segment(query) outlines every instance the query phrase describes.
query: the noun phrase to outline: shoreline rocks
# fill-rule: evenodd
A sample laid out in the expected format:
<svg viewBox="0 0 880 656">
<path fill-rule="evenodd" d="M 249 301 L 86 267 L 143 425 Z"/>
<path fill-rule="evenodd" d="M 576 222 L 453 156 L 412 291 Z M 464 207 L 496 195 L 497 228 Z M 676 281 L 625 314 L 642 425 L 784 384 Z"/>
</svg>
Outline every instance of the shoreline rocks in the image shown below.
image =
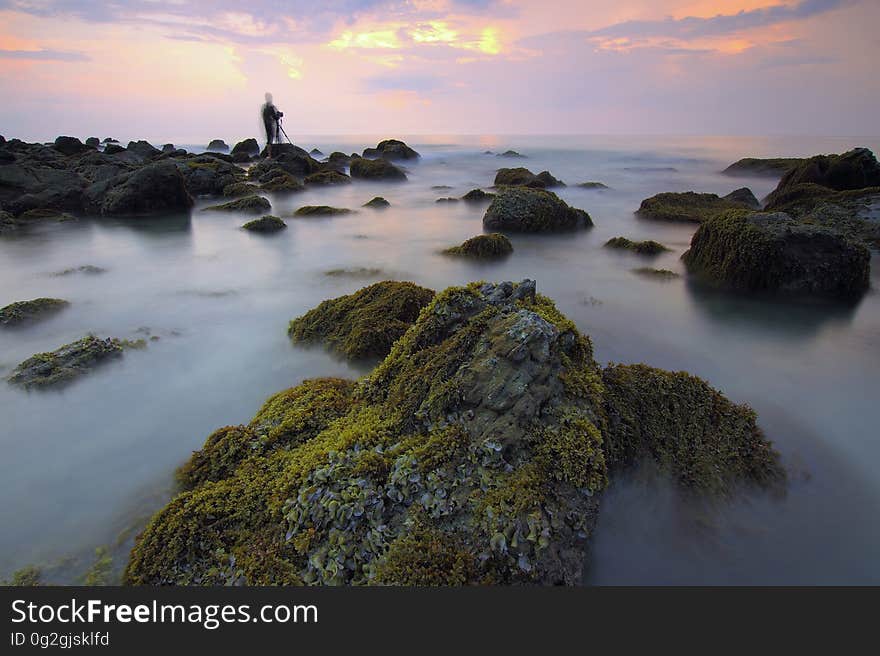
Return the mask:
<svg viewBox="0 0 880 656">
<path fill-rule="evenodd" d="M 187 189 L 185 180 L 176 164 L 170 161 L 159 161 L 92 185 L 83 191 L 83 202 L 85 210 L 102 216 L 141 215 L 189 211 L 193 204 L 193 200 Z"/>
<path fill-rule="evenodd" d="M 297 209 L 293 214 L 295 216 L 305 217 L 320 216 L 332 216 L 349 214 L 353 213 L 353 210 L 346 208 L 331 207 L 331 206 L 322 205 L 320 206 L 303 206 Z"/>
</svg>

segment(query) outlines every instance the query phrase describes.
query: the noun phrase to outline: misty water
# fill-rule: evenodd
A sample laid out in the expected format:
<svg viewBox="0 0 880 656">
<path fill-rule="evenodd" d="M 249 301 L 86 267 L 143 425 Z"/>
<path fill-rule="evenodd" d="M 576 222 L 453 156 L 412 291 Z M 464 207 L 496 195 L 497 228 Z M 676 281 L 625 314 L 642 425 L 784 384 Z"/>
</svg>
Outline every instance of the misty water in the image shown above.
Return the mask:
<svg viewBox="0 0 880 656">
<path fill-rule="evenodd" d="M 0 239 L 0 304 L 44 296 L 69 299 L 71 306 L 44 323 L 0 334 L 0 376 L 35 352 L 52 350 L 88 333 L 130 339 L 157 336 L 144 351 L 132 351 L 60 391 L 26 391 L 0 383 L 0 579 L 23 564 L 54 564 L 55 581 L 75 582 L 96 546 L 111 545 L 117 569 L 146 517 L 170 498 L 174 470 L 216 427 L 247 422 L 268 395 L 314 376 L 361 376 L 369 365 L 347 363 L 319 348 L 294 347 L 285 335 L 288 321 L 321 302 L 383 279 L 409 280 L 437 290 L 474 280 L 533 280 L 593 341 L 598 362 L 641 362 L 700 375 L 735 401 L 751 404 L 791 473 L 788 493 L 782 500 L 746 490 L 732 503 L 709 505 L 684 500 L 669 483 L 642 468 L 617 478 L 604 496 L 586 582 L 602 584 L 755 583 L 880 583 L 880 475 L 880 393 L 880 296 L 871 290 L 857 306 L 760 300 L 701 289 L 683 277 L 665 281 L 638 276 L 632 269 L 649 266 L 677 271 L 695 226 L 651 222 L 632 215 L 642 199 L 662 191 L 726 192 L 748 185 L 760 199 L 775 186 L 775 179 L 733 179 L 718 172 L 743 156 L 800 156 L 880 145 L 879 139 L 567 137 L 403 137 L 423 155 L 421 161 L 407 164 L 408 183 L 356 183 L 284 196 L 268 194 L 276 216 L 310 203 L 361 209 L 354 214 L 329 218 L 287 219 L 288 230 L 266 237 L 239 229 L 249 217 L 201 210 L 214 201 L 200 199 L 190 215 L 124 220 L 78 220 Z M 557 194 L 593 215 L 595 229 L 564 235 L 510 235 L 516 252 L 504 261 L 482 265 L 440 255 L 439 251 L 480 233 L 484 206 L 434 201 L 491 185 L 497 167 L 520 165 L 551 172 L 569 184 Z M 605 240 L 617 235 L 661 241 L 673 251 L 651 259 L 601 248 Z M 377 143 L 379 136 L 302 139 L 302 147 L 352 152 Z M 377 194 L 392 202 L 384 212 L 359 207 Z M 528 159 L 501 159 L 482 151 L 521 151 Z M 612 189 L 599 191 L 572 186 L 583 181 L 602 181 Z M 99 274 L 75 270 L 85 264 L 103 269 Z M 880 288 L 876 255 L 871 285 Z"/>
</svg>

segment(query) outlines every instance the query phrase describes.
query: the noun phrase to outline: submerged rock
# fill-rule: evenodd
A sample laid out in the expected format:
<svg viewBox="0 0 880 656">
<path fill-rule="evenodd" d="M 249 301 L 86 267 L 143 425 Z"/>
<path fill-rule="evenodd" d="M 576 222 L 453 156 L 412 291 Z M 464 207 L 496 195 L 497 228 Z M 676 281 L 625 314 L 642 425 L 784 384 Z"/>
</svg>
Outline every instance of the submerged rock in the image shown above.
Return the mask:
<svg viewBox="0 0 880 656">
<path fill-rule="evenodd" d="M 482 189 L 473 189 L 462 196 L 460 200 L 470 203 L 490 202 L 495 196 L 495 194 L 483 191 Z"/>
<path fill-rule="evenodd" d="M 382 197 L 377 196 L 372 199 L 363 205 L 364 207 L 368 207 L 376 209 L 383 209 L 388 207 L 391 205 L 389 201 Z"/>
<path fill-rule="evenodd" d="M 149 164 L 129 173 L 125 173 L 110 179 L 96 183 L 87 188 L 82 196 L 86 210 L 101 215 L 143 215 L 187 211 L 193 206 L 193 200 L 186 187 L 185 179 L 174 162 L 166 160 Z"/>
<path fill-rule="evenodd" d="M 345 208 L 340 208 L 323 205 L 319 206 L 303 206 L 299 208 L 294 212 L 294 216 L 329 216 L 349 214 L 353 212 L 352 210 Z"/>
<path fill-rule="evenodd" d="M 738 190 L 735 197 L 728 196 L 724 197 L 709 193 L 685 192 L 681 193 L 667 192 L 658 194 L 643 201 L 636 214 L 645 218 L 667 221 L 700 222 L 721 212 L 732 209 L 754 209 L 751 203 L 737 200 L 743 198 L 743 192 L 748 190 Z"/>
<path fill-rule="evenodd" d="M 803 162 L 803 159 L 797 158 L 769 158 L 765 159 L 757 158 L 743 158 L 727 167 L 722 173 L 731 176 L 776 177 L 780 177 Z"/>
<path fill-rule="evenodd" d="M 326 185 L 347 184 L 351 182 L 351 178 L 348 176 L 335 170 L 326 170 L 311 174 L 304 179 L 304 183 L 308 185 L 315 185 L 322 186 Z"/>
<path fill-rule="evenodd" d="M 602 190 L 606 190 L 610 188 L 603 183 L 595 181 L 589 181 L 587 182 L 580 183 L 575 186 L 582 188 L 589 189 Z"/>
<path fill-rule="evenodd" d="M 524 158 L 527 157 L 513 150 L 508 150 L 504 152 L 496 154 L 497 157 L 516 158 Z M 491 154 L 491 151 L 486 151 L 485 155 L 486 154 Z"/>
<path fill-rule="evenodd" d="M 633 241 L 625 237 L 615 237 L 607 241 L 604 246 L 609 248 L 629 250 L 642 255 L 656 255 L 669 250 L 664 245 L 652 240 L 638 241 Z"/>
<path fill-rule="evenodd" d="M 234 182 L 224 187 L 222 191 L 222 195 L 228 197 L 238 197 L 256 194 L 260 190 L 257 186 L 250 183 L 242 182 Z"/>
<path fill-rule="evenodd" d="M 278 217 L 271 215 L 265 215 L 265 216 L 248 222 L 243 225 L 243 229 L 254 232 L 268 233 L 282 230 L 287 227 L 286 223 Z"/>
<path fill-rule="evenodd" d="M 384 158 L 374 159 L 369 159 L 362 157 L 351 159 L 350 168 L 350 174 L 352 178 L 356 178 L 372 180 L 398 180 L 402 181 L 407 179 L 406 174 L 400 169 Z"/>
<path fill-rule="evenodd" d="M 434 292 L 409 282 L 384 281 L 368 286 L 352 294 L 325 301 L 304 315 L 290 322 L 288 333 L 295 342 L 306 342 L 321 341 L 349 358 L 384 357 L 390 350 L 392 345 L 417 319 L 422 308 L 427 305 L 434 296 Z"/>
<path fill-rule="evenodd" d="M 274 175 L 262 184 L 261 187 L 265 191 L 277 193 L 284 192 L 298 192 L 304 190 L 304 185 L 291 175 L 283 172 L 278 172 L 278 174 Z"/>
<path fill-rule="evenodd" d="M 729 288 L 752 292 L 780 292 L 824 296 L 845 299 L 859 298 L 868 288 L 870 273 L 870 254 L 867 248 L 825 227 L 802 223 L 783 213 L 762 213 L 730 211 L 704 221 L 693 236 L 690 248 L 682 257 L 689 270 L 708 282 Z"/>
<path fill-rule="evenodd" d="M 465 241 L 461 245 L 449 248 L 443 251 L 444 254 L 462 256 L 480 259 L 493 259 L 507 256 L 513 252 L 513 246 L 507 237 L 499 233 L 493 233 L 489 234 L 476 236 Z"/>
<path fill-rule="evenodd" d="M 377 158 L 383 158 L 387 160 L 404 160 L 417 159 L 420 157 L 419 153 L 400 140 L 391 139 L 382 141 L 374 148 L 368 148 L 363 151 L 363 157 L 372 159 Z"/>
<path fill-rule="evenodd" d="M 87 373 L 95 367 L 111 359 L 122 357 L 124 343 L 117 339 L 103 339 L 93 336 L 88 336 L 75 342 L 63 346 L 53 352 L 37 354 L 19 364 L 8 378 L 10 383 L 27 388 L 43 388 L 63 385 Z"/>
<path fill-rule="evenodd" d="M 563 182 L 557 179 L 547 171 L 543 171 L 537 174 L 532 173 L 528 168 L 518 167 L 520 168 L 503 168 L 498 170 L 494 182 L 494 186 L 522 186 L 536 188 L 545 188 L 565 186 Z"/>
<path fill-rule="evenodd" d="M 680 277 L 680 274 L 667 269 L 658 269 L 650 267 L 641 267 L 633 269 L 633 272 L 640 276 L 660 280 L 671 280 Z"/>
<path fill-rule="evenodd" d="M 250 195 L 218 205 L 207 207 L 203 211 L 213 210 L 216 211 L 234 211 L 248 213 L 261 213 L 271 209 L 271 204 L 266 198 L 256 195 Z"/>
<path fill-rule="evenodd" d="M 583 210 L 571 207 L 553 193 L 545 190 L 522 187 L 505 187 L 494 197 L 483 218 L 483 227 L 490 230 L 505 230 L 527 232 L 539 232 L 569 230 L 590 227 L 594 224 L 588 213 Z"/>
<path fill-rule="evenodd" d="M 678 395 L 661 396 L 654 378 L 679 374 L 605 371 L 608 383 L 593 358 L 591 343 L 529 281 L 450 288 L 434 297 L 374 371 L 354 384 L 332 379 L 310 381 L 270 398 L 249 425 L 218 430 L 180 471 L 185 490 L 154 516 L 136 543 L 123 578 L 128 584 L 385 584 L 389 585 L 542 584 L 579 585 L 608 474 L 640 457 L 653 457 L 686 489 L 724 493 L 740 482 L 776 487 L 784 476 L 773 450 L 756 427 L 752 410 L 731 404 L 695 377 L 666 386 Z M 382 313 L 367 313 L 378 331 Z M 373 300 L 367 296 L 358 306 L 365 311 Z"/>
<path fill-rule="evenodd" d="M 19 326 L 36 322 L 49 317 L 69 306 L 69 302 L 63 299 L 49 298 L 39 298 L 31 300 L 14 302 L 0 309 L 0 327 L 8 327 Z"/>
</svg>

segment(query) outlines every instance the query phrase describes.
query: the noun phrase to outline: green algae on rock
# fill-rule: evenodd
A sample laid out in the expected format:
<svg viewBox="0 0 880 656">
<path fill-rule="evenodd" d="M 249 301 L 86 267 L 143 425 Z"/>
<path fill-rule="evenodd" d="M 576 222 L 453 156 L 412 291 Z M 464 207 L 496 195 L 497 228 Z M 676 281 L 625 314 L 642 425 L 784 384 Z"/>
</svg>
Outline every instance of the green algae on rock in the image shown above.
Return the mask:
<svg viewBox="0 0 880 656">
<path fill-rule="evenodd" d="M 544 188 L 566 186 L 563 182 L 554 177 L 549 171 L 543 171 L 537 174 L 532 173 L 529 169 L 522 167 L 515 168 L 502 168 L 497 171 L 494 181 L 494 186 L 522 186 L 534 188 Z"/>
<path fill-rule="evenodd" d="M 270 177 L 267 181 L 261 184 L 261 189 L 265 191 L 277 193 L 284 192 L 298 192 L 304 190 L 304 185 L 293 176 L 285 173 L 279 173 Z"/>
<path fill-rule="evenodd" d="M 356 157 L 351 159 L 350 166 L 350 174 L 352 178 L 357 178 L 371 180 L 390 180 L 403 181 L 407 179 L 406 174 L 399 168 L 385 158 L 373 159 L 369 159 L 362 157 Z"/>
<path fill-rule="evenodd" d="M 732 164 L 722 171 L 723 174 L 731 176 L 780 177 L 803 162 L 803 159 L 797 158 L 743 158 Z"/>
<path fill-rule="evenodd" d="M 234 182 L 224 187 L 222 191 L 222 195 L 228 197 L 236 197 L 247 196 L 255 194 L 259 191 L 259 188 L 254 184 L 243 182 Z"/>
<path fill-rule="evenodd" d="M 670 270 L 664 269 L 658 269 L 650 267 L 641 267 L 633 269 L 633 272 L 641 276 L 658 280 L 663 280 L 668 281 L 680 277 L 680 274 Z"/>
<path fill-rule="evenodd" d="M 307 185 L 312 185 L 321 186 L 341 184 L 350 184 L 352 179 L 348 176 L 335 170 L 324 170 L 309 175 L 305 177 L 304 182 Z"/>
<path fill-rule="evenodd" d="M 775 205 L 777 196 L 800 184 L 815 184 L 837 191 L 855 190 L 880 186 L 880 165 L 872 151 L 866 148 L 857 148 L 839 155 L 818 155 L 802 161 L 781 179 L 776 189 L 768 198 L 768 205 Z"/>
<path fill-rule="evenodd" d="M 541 189 L 514 186 L 501 188 L 494 198 L 484 214 L 483 221 L 484 228 L 495 231 L 546 232 L 572 230 L 580 228 L 592 227 L 593 223 L 588 213 L 583 210 L 571 207 L 552 192 Z"/>
<path fill-rule="evenodd" d="M 383 209 L 388 207 L 392 204 L 383 197 L 378 196 L 363 204 L 363 207 L 368 207 L 376 209 Z"/>
<path fill-rule="evenodd" d="M 495 196 L 495 194 L 483 191 L 482 189 L 472 189 L 461 197 L 461 200 L 471 203 L 490 202 Z"/>
<path fill-rule="evenodd" d="M 103 339 L 90 335 L 77 341 L 63 346 L 51 352 L 37 354 L 18 365 L 7 379 L 10 383 L 26 388 L 44 388 L 63 385 L 87 373 L 97 366 L 105 362 L 122 356 L 124 348 L 123 341 L 111 338 Z"/>
<path fill-rule="evenodd" d="M 682 193 L 664 192 L 642 201 L 641 205 L 636 214 L 645 218 L 666 221 L 701 222 L 708 218 L 726 210 L 735 209 L 755 209 L 747 203 L 727 197 L 720 197 L 716 194 L 691 192 Z"/>
<path fill-rule="evenodd" d="M 798 221 L 784 213 L 759 213 L 747 211 L 729 211 L 703 222 L 693 236 L 690 248 L 682 257 L 689 270 L 707 282 L 728 288 L 751 292 L 780 292 L 824 296 L 843 299 L 856 299 L 868 289 L 870 274 L 870 253 L 864 245 L 846 238 L 830 228 Z"/>
<path fill-rule="evenodd" d="M 506 256 L 513 252 L 513 246 L 507 237 L 499 233 L 493 233 L 489 234 L 476 236 L 467 240 L 460 245 L 443 250 L 443 254 L 462 256 L 480 259 L 494 259 Z"/>
<path fill-rule="evenodd" d="M 392 345 L 417 319 L 421 310 L 434 297 L 434 292 L 409 282 L 383 281 L 366 287 L 352 294 L 325 301 L 302 316 L 290 322 L 288 333 L 295 342 L 322 341 L 349 358 L 384 357 L 390 351 Z"/>
<path fill-rule="evenodd" d="M 658 242 L 652 240 L 638 241 L 633 241 L 625 237 L 615 237 L 608 240 L 603 246 L 609 248 L 627 250 L 643 255 L 656 255 L 669 250 L 668 248 Z"/>
<path fill-rule="evenodd" d="M 526 280 L 520 283 L 475 283 L 438 293 L 374 371 L 357 382 L 323 379 L 308 381 L 271 398 L 248 426 L 221 428 L 180 471 L 184 490 L 153 517 L 134 547 L 123 578 L 126 584 L 280 585 L 323 584 L 445 585 L 530 583 L 579 585 L 608 471 L 644 454 L 655 457 L 685 487 L 724 493 L 740 480 L 765 485 L 780 480 L 771 448 L 754 426 L 754 413 L 725 401 L 717 392 L 682 386 L 690 403 L 670 409 L 645 377 L 627 385 L 606 373 L 614 389 L 608 392 L 588 339 Z M 681 440 L 668 437 L 682 421 L 688 430 Z M 651 395 L 643 404 L 632 396 Z"/>
<path fill-rule="evenodd" d="M 38 298 L 31 300 L 14 302 L 0 309 L 0 327 L 11 327 L 25 325 L 50 317 L 71 304 L 66 300 L 53 298 Z"/>
<path fill-rule="evenodd" d="M 575 186 L 586 189 L 599 190 L 605 190 L 610 189 L 606 184 L 596 181 L 586 181 L 588 182 L 579 183 Z"/>
<path fill-rule="evenodd" d="M 353 210 L 345 208 L 340 208 L 323 205 L 318 206 L 303 206 L 297 209 L 293 214 L 293 216 L 305 217 L 318 216 L 329 216 L 351 214 Z"/>
<path fill-rule="evenodd" d="M 697 493 L 728 496 L 735 485 L 749 482 L 772 488 L 779 488 L 785 483 L 785 472 L 779 462 L 779 457 L 757 425 L 755 412 L 749 407 L 734 404 L 702 380 L 685 372 L 671 372 L 637 364 L 608 366 L 602 373 L 605 390 L 605 409 L 608 417 L 605 450 L 607 464 L 612 471 L 647 456 L 656 461 L 662 469 L 671 473 L 684 489 Z"/>
<path fill-rule="evenodd" d="M 271 208 L 270 202 L 264 197 L 253 194 L 251 195 L 242 197 L 225 203 L 204 208 L 204 211 L 231 211 L 247 213 L 261 213 L 267 211 Z"/>
<path fill-rule="evenodd" d="M 242 228 L 249 231 L 265 233 L 276 232 L 285 229 L 287 226 L 285 222 L 277 216 L 270 215 L 266 215 L 257 219 L 245 223 Z"/>
</svg>

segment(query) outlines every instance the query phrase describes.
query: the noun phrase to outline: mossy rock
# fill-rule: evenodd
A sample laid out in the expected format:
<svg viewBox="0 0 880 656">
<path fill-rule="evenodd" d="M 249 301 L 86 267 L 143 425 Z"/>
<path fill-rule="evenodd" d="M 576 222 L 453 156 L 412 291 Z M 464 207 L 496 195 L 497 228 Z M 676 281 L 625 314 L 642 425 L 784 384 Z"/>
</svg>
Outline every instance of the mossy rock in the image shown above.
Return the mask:
<svg viewBox="0 0 880 656">
<path fill-rule="evenodd" d="M 389 160 L 401 160 L 418 159 L 421 155 L 402 141 L 394 139 L 382 140 L 375 148 L 368 148 L 363 151 L 363 158 L 375 158 L 380 157 Z"/>
<path fill-rule="evenodd" d="M 314 185 L 319 186 L 343 184 L 347 184 L 351 183 L 351 178 L 345 174 L 332 170 L 326 170 L 311 174 L 304 179 L 305 185 Z"/>
<path fill-rule="evenodd" d="M 323 342 L 349 358 L 383 357 L 390 351 L 391 347 L 416 320 L 421 310 L 433 298 L 434 292 L 409 282 L 384 281 L 366 287 L 352 294 L 325 301 L 301 317 L 290 322 L 288 333 L 295 342 Z"/>
<path fill-rule="evenodd" d="M 383 197 L 378 197 L 378 196 L 363 204 L 364 207 L 369 207 L 375 209 L 383 209 L 388 207 L 392 204 Z"/>
<path fill-rule="evenodd" d="M 479 259 L 494 259 L 505 257 L 513 252 L 513 246 L 507 237 L 499 233 L 493 233 L 489 234 L 476 236 L 467 240 L 460 245 L 443 250 L 444 254 L 469 257 Z"/>
<path fill-rule="evenodd" d="M 53 298 L 38 298 L 31 300 L 14 302 L 0 309 L 0 327 L 11 327 L 29 324 L 48 318 L 62 310 L 71 304 L 66 300 Z"/>
<path fill-rule="evenodd" d="M 653 256 L 669 250 L 668 248 L 658 242 L 652 240 L 638 241 L 633 241 L 625 237 L 614 237 L 606 242 L 604 246 L 608 248 L 628 250 L 641 255 L 646 255 Z"/>
<path fill-rule="evenodd" d="M 301 217 L 330 216 L 342 215 L 354 213 L 352 210 L 345 208 L 340 208 L 323 205 L 319 206 L 303 206 L 297 209 L 293 214 L 294 216 Z"/>
<path fill-rule="evenodd" d="M 240 198 L 218 205 L 208 207 L 203 211 L 226 211 L 248 213 L 262 213 L 271 209 L 271 204 L 266 198 L 254 194 Z"/>
<path fill-rule="evenodd" d="M 2 585 L 6 585 L 14 587 L 35 587 L 43 585 L 43 571 L 38 567 L 31 565 L 15 571 L 10 580 L 2 582 Z"/>
<path fill-rule="evenodd" d="M 276 193 L 285 192 L 298 192 L 304 189 L 303 183 L 299 182 L 296 178 L 289 174 L 277 174 L 272 176 L 269 180 L 261 184 L 261 188 L 265 191 Z"/>
<path fill-rule="evenodd" d="M 526 156 L 519 153 L 519 152 L 512 150 L 508 150 L 501 153 L 496 154 L 497 157 L 514 158 L 526 158 Z M 488 154 L 491 154 L 490 151 L 487 151 Z"/>
<path fill-rule="evenodd" d="M 599 190 L 606 190 L 610 188 L 603 183 L 595 181 L 588 181 L 575 185 L 578 187 L 586 189 Z"/>
<path fill-rule="evenodd" d="M 237 197 L 253 195 L 257 193 L 259 189 L 256 185 L 244 182 L 234 182 L 224 187 L 222 192 L 225 197 Z"/>
<path fill-rule="evenodd" d="M 503 187 L 493 199 L 483 216 L 483 225 L 485 229 L 494 231 L 547 232 L 571 230 L 581 228 L 592 227 L 593 223 L 588 213 L 582 210 L 571 207 L 552 192 L 525 187 Z"/>
<path fill-rule="evenodd" d="M 665 221 L 675 221 L 699 223 L 726 210 L 737 209 L 755 209 L 746 203 L 709 193 L 683 192 L 684 193 L 665 192 L 644 200 L 636 213 L 641 217 Z"/>
<path fill-rule="evenodd" d="M 459 202 L 459 199 L 454 197 L 440 197 L 442 198 L 437 198 L 435 202 L 439 204 L 444 203 L 455 203 Z"/>
<path fill-rule="evenodd" d="M 109 338 L 103 339 L 91 335 L 77 341 L 63 346 L 54 351 L 35 355 L 18 365 L 7 379 L 10 383 L 26 388 L 44 388 L 64 385 L 87 373 L 99 365 L 123 355 L 124 344 L 121 340 Z"/>
<path fill-rule="evenodd" d="M 490 202 L 495 196 L 495 194 L 487 192 L 481 189 L 473 189 L 462 196 L 461 200 L 471 203 L 475 203 Z"/>
<path fill-rule="evenodd" d="M 722 173 L 732 176 L 771 177 L 780 177 L 800 164 L 805 160 L 798 158 L 743 158 L 727 167 Z"/>
<path fill-rule="evenodd" d="M 185 489 L 153 517 L 134 547 L 123 581 L 130 584 L 277 585 L 320 584 L 455 585 L 494 583 L 579 584 L 607 476 L 641 457 L 652 457 L 688 491 L 727 495 L 740 483 L 776 488 L 785 480 L 774 451 L 757 428 L 753 411 L 732 404 L 697 378 L 646 368 L 611 368 L 603 372 L 594 361 L 591 342 L 528 280 L 521 283 L 475 283 L 438 293 L 373 372 L 354 384 L 334 379 L 309 381 L 270 399 L 248 426 L 228 427 L 215 433 L 180 472 Z"/>
<path fill-rule="evenodd" d="M 658 269 L 650 267 L 640 267 L 633 269 L 633 272 L 640 276 L 653 279 L 667 281 L 680 277 L 680 274 L 670 270 L 664 269 Z"/>
<path fill-rule="evenodd" d="M 382 158 L 376 159 L 369 159 L 361 157 L 351 159 L 349 169 L 351 177 L 369 180 L 379 180 L 402 181 L 407 179 L 406 174 L 399 168 L 386 159 Z"/>
<path fill-rule="evenodd" d="M 880 165 L 872 151 L 866 148 L 857 148 L 843 154 L 819 155 L 804 160 L 785 174 L 774 191 L 768 196 L 767 204 L 771 206 L 776 205 L 776 198 L 798 184 L 815 184 L 837 191 L 855 190 L 880 186 Z"/>
<path fill-rule="evenodd" d="M 605 446 L 606 461 L 612 472 L 646 457 L 651 458 L 674 477 L 683 488 L 694 493 L 728 496 L 738 484 L 753 483 L 765 487 L 782 489 L 786 475 L 779 461 L 779 456 L 757 425 L 755 412 L 749 407 L 732 403 L 701 379 L 684 372 L 671 372 L 637 364 L 609 366 L 601 372 L 605 390 L 605 408 L 608 419 Z"/>
<path fill-rule="evenodd" d="M 690 271 L 706 281 L 723 287 L 745 291 L 813 295 L 850 300 L 859 298 L 870 286 L 870 253 L 865 246 L 849 239 L 826 227 L 799 222 L 785 213 L 758 213 L 743 211 L 729 211 L 703 222 L 693 236 L 690 249 L 681 257 Z"/>
<path fill-rule="evenodd" d="M 493 183 L 497 186 L 523 186 L 535 188 L 544 188 L 566 186 L 563 182 L 557 179 L 547 171 L 543 171 L 537 174 L 532 173 L 529 169 L 521 167 L 516 168 L 503 168 L 498 170 Z"/>
<path fill-rule="evenodd" d="M 287 226 L 285 222 L 278 217 L 271 215 L 266 215 L 260 218 L 245 223 L 242 227 L 243 229 L 254 232 L 267 233 L 276 232 L 285 229 Z"/>
<path fill-rule="evenodd" d="M 25 223 L 38 222 L 50 220 L 62 222 L 76 220 L 76 218 L 70 214 L 53 208 L 41 208 L 28 210 L 19 215 L 16 219 L 21 223 Z"/>
</svg>

